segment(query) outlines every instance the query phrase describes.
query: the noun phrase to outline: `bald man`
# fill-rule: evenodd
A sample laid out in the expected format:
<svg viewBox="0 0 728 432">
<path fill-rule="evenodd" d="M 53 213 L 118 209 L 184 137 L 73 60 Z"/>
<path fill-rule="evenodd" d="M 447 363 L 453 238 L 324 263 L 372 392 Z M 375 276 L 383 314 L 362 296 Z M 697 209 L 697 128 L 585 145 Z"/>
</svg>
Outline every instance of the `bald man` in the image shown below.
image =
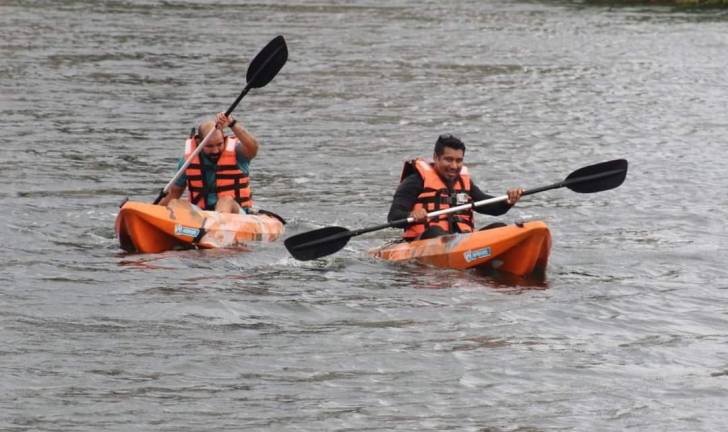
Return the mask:
<svg viewBox="0 0 728 432">
<path fill-rule="evenodd" d="M 187 187 L 189 190 L 189 202 L 205 210 L 213 210 L 225 213 L 233 213 L 248 212 L 252 207 L 252 193 L 250 188 L 249 169 L 250 161 L 257 155 L 258 143 L 255 137 L 251 134 L 236 120 L 219 112 L 214 120 L 206 121 L 201 124 L 195 134 L 186 141 L 184 158 L 179 161 L 179 169 L 211 130 L 212 134 L 199 154 L 195 156 L 186 170 L 174 183 L 159 204 L 171 206 L 189 205 L 179 199 Z M 235 136 L 226 136 L 223 131 L 228 127 Z"/>
</svg>

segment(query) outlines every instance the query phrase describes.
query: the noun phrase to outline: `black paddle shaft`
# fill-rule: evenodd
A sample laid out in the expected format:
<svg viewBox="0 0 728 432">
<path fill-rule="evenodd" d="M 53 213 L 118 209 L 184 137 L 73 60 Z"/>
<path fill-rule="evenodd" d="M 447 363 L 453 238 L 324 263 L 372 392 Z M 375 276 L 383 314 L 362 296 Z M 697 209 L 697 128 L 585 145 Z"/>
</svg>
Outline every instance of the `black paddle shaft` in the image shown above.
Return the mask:
<svg viewBox="0 0 728 432">
<path fill-rule="evenodd" d="M 260 51 L 249 65 L 246 76 L 246 85 L 239 95 L 226 111 L 224 115 L 228 116 L 233 112 L 245 95 L 249 92 L 251 88 L 261 88 L 268 84 L 277 74 L 286 62 L 288 57 L 288 52 L 286 42 L 281 34 L 273 39 Z M 182 173 L 178 172 L 173 180 L 161 190 L 153 204 L 157 204 L 168 194 L 168 189 L 173 182 Z"/>
</svg>

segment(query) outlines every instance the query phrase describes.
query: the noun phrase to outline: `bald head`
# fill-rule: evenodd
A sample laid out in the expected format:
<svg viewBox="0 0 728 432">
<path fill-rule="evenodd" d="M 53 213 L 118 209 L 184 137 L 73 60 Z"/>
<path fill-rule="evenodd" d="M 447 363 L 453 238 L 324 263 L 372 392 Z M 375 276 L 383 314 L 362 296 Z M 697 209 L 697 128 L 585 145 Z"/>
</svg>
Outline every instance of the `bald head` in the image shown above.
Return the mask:
<svg viewBox="0 0 728 432">
<path fill-rule="evenodd" d="M 214 162 L 217 162 L 223 150 L 225 141 L 223 132 L 220 130 L 215 128 L 216 123 L 213 121 L 205 121 L 199 125 L 198 131 L 200 143 L 202 143 L 209 132 L 214 131 L 203 147 L 202 151 L 204 155 Z"/>
<path fill-rule="evenodd" d="M 215 128 L 215 122 L 210 120 L 211 121 L 206 121 L 200 124 L 198 129 L 201 139 L 205 139 L 203 138 L 206 137 L 208 133 Z M 209 140 L 214 141 L 216 137 L 214 134 Z M 221 134 L 220 139 L 222 139 L 222 135 Z"/>
</svg>

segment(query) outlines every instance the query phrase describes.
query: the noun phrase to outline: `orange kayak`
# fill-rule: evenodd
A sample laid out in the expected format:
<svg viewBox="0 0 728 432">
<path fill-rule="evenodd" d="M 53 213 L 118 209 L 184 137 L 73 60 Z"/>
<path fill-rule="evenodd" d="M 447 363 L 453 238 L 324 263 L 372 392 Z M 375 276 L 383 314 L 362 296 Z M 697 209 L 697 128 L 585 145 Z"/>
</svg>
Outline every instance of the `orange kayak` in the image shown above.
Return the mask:
<svg viewBox="0 0 728 432">
<path fill-rule="evenodd" d="M 542 221 L 532 221 L 517 225 L 512 225 L 464 234 L 447 235 L 430 239 L 392 243 L 368 251 L 371 256 L 390 261 L 414 261 L 438 267 L 457 269 L 488 268 L 510 273 L 519 276 L 527 276 L 538 270 L 545 270 L 550 252 L 551 238 L 548 228 Z"/>
<path fill-rule="evenodd" d="M 231 214 L 200 210 L 182 206 L 174 208 L 139 202 L 126 202 L 121 208 L 115 222 L 115 229 L 122 249 L 130 252 L 153 253 L 176 249 L 207 248 L 219 248 L 239 246 L 252 242 L 273 241 L 280 237 L 284 230 L 282 222 L 277 218 L 263 214 Z"/>
</svg>

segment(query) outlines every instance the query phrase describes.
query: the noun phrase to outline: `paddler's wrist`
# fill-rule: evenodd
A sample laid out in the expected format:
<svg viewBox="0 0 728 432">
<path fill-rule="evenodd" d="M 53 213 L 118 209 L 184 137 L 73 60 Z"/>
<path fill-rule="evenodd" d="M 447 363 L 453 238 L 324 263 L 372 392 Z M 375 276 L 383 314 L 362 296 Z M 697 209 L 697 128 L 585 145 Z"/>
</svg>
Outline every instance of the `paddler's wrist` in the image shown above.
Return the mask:
<svg viewBox="0 0 728 432">
<path fill-rule="evenodd" d="M 235 119 L 231 117 L 232 120 L 231 121 L 228 125 L 228 127 L 232 130 L 237 123 L 237 119 Z"/>
</svg>

